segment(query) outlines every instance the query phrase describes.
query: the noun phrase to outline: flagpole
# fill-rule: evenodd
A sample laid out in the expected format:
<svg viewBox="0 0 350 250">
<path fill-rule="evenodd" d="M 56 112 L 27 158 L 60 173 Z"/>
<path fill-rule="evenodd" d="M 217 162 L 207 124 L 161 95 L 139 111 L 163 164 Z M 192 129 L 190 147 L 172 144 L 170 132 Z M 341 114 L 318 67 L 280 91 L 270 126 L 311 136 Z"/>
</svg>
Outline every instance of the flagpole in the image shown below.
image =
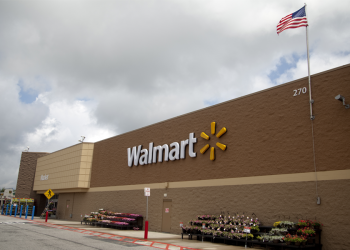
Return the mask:
<svg viewBox="0 0 350 250">
<path fill-rule="evenodd" d="M 312 98 L 311 85 L 310 68 L 309 51 L 308 31 L 308 26 L 306 26 L 306 37 L 307 53 L 308 71 L 308 78 L 309 90 L 309 94 L 310 112 L 310 119 L 313 120 L 316 118 L 313 116 L 313 112 L 312 105 L 314 101 Z M 307 15 L 306 8 L 307 6 L 305 2 L 305 15 L 307 19 Z"/>
<path fill-rule="evenodd" d="M 306 28 L 306 35 L 307 51 L 308 71 L 309 92 L 310 111 L 310 115 L 312 132 L 313 154 L 313 160 L 315 172 L 316 193 L 317 201 L 316 199 L 316 204 L 320 205 L 321 203 L 320 196 L 319 198 L 318 191 L 318 182 L 317 173 L 315 151 L 315 143 L 314 134 L 313 121 L 315 118 L 315 116 L 313 114 L 312 105 L 314 102 L 313 98 L 312 100 L 311 89 L 311 85 L 310 68 L 309 51 L 308 32 L 307 25 Z M 307 6 L 305 2 L 305 4 L 305 15 L 307 19 L 307 15 L 306 8 Z"/>
</svg>

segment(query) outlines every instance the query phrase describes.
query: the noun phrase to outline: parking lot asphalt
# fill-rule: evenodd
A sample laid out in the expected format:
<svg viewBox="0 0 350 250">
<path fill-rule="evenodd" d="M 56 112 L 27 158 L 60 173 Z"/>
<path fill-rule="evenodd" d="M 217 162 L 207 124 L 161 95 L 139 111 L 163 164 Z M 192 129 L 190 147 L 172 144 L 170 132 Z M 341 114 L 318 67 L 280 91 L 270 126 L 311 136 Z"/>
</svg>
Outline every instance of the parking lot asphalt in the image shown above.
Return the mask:
<svg viewBox="0 0 350 250">
<path fill-rule="evenodd" d="M 81 224 L 81 222 L 50 219 L 46 222 L 38 217 L 33 220 L 10 216 L 0 215 L 0 237 L 1 249 L 20 249 L 24 247 L 28 249 L 109 249 L 113 248 L 118 249 L 138 250 L 161 249 L 180 250 L 193 249 L 224 250 L 228 249 L 233 250 L 244 249 L 244 247 L 214 243 L 208 241 L 190 240 L 185 236 L 181 240 L 182 235 L 148 231 L 148 240 L 144 240 L 144 231 L 124 230 L 120 230 L 109 228 L 104 228 Z"/>
</svg>

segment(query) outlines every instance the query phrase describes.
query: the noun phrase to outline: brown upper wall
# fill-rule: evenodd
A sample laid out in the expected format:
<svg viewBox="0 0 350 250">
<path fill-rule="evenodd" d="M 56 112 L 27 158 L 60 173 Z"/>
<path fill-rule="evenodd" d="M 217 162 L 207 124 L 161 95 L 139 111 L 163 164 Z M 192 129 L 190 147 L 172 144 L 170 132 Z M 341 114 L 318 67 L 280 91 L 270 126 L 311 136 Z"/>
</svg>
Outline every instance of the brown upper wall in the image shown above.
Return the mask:
<svg viewBox="0 0 350 250">
<path fill-rule="evenodd" d="M 313 146 L 309 108 L 309 93 L 293 96 L 294 90 L 308 86 L 307 77 L 298 80 L 193 112 L 95 143 L 90 187 L 98 187 L 196 180 L 214 179 L 240 177 L 310 172 L 314 171 L 313 154 Z M 349 169 L 350 155 L 348 148 L 349 139 L 350 109 L 346 110 L 341 103 L 333 98 L 339 94 L 345 96 L 348 104 L 350 101 L 350 64 L 311 76 L 312 86 L 312 95 L 315 102 L 313 106 L 315 118 L 314 123 L 315 152 L 317 171 Z M 194 149 L 197 154 L 196 158 L 188 157 L 188 146 L 186 150 L 186 159 L 128 167 L 127 148 L 140 145 L 147 149 L 150 142 L 154 142 L 154 146 L 162 145 L 187 139 L 192 131 L 197 139 Z M 218 139 L 210 133 L 210 125 L 215 120 L 217 131 L 223 127 L 227 127 L 227 133 Z M 203 155 L 198 151 L 208 143 L 215 148 L 216 158 L 214 162 L 209 159 L 209 150 Z M 217 141 L 227 145 L 226 151 L 222 151 L 215 146 Z M 201 131 L 210 136 L 209 142 L 200 137 Z"/>
</svg>

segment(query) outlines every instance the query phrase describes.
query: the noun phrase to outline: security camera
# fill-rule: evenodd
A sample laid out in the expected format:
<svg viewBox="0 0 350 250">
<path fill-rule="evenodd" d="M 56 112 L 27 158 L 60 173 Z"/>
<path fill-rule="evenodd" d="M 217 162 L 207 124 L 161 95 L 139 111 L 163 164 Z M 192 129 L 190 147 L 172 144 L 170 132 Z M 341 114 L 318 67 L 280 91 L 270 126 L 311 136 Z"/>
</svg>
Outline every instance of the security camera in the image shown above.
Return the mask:
<svg viewBox="0 0 350 250">
<path fill-rule="evenodd" d="M 345 98 L 339 94 L 340 95 L 338 95 L 334 98 L 336 99 L 343 102 L 344 100 L 345 102 Z"/>
<path fill-rule="evenodd" d="M 336 96 L 335 99 L 341 101 L 347 110 L 348 109 L 350 108 L 350 105 L 345 103 L 345 97 L 343 97 L 343 96 L 339 94 L 339 95 Z"/>
</svg>

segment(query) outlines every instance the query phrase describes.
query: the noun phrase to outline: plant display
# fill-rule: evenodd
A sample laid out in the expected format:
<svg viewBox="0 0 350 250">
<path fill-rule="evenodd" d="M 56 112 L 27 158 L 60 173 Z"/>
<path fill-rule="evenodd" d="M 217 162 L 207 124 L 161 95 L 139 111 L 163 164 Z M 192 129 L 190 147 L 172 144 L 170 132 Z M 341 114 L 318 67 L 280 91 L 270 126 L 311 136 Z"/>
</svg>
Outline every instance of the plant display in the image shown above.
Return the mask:
<svg viewBox="0 0 350 250">
<path fill-rule="evenodd" d="M 196 220 L 190 220 L 189 222 L 190 226 L 182 226 L 183 233 L 196 233 L 206 235 L 211 235 L 214 237 L 221 237 L 233 239 L 239 239 L 247 237 L 251 239 L 255 238 L 253 234 L 247 234 L 243 232 L 245 226 L 249 226 L 252 230 L 259 231 L 261 230 L 259 229 L 260 221 L 255 217 L 250 217 L 243 215 L 237 214 L 233 216 L 211 215 L 198 215 Z M 205 225 L 205 228 L 202 228 L 203 224 Z"/>
<path fill-rule="evenodd" d="M 266 247 L 275 244 L 284 242 L 288 245 L 306 245 L 307 241 L 310 244 L 315 244 L 315 238 L 309 238 L 316 235 L 315 227 L 323 226 L 319 221 L 304 220 L 300 219 L 297 224 L 291 221 L 277 221 L 273 224 L 274 228 L 265 227 L 264 229 L 269 231 L 260 233 L 260 222 L 257 218 L 243 215 L 237 214 L 233 216 L 211 215 L 200 215 L 194 220 L 190 220 L 189 222 L 192 226 L 183 226 L 182 229 L 184 233 L 188 233 L 194 235 L 205 237 L 219 238 L 221 240 L 229 239 L 236 240 L 252 240 L 250 244 L 255 244 L 253 239 L 261 241 L 266 243 Z M 248 226 L 251 233 L 245 233 Z M 307 246 L 312 248 L 314 246 Z"/>
<path fill-rule="evenodd" d="M 90 215 L 85 215 L 83 221 L 92 223 L 103 224 L 113 226 L 113 225 L 123 227 L 127 227 L 127 229 L 132 229 L 136 230 L 135 228 L 139 229 L 139 227 L 137 224 L 137 219 L 142 216 L 138 214 L 124 213 L 117 213 L 110 211 L 105 210 L 100 208 L 98 212 L 91 212 Z"/>
</svg>

